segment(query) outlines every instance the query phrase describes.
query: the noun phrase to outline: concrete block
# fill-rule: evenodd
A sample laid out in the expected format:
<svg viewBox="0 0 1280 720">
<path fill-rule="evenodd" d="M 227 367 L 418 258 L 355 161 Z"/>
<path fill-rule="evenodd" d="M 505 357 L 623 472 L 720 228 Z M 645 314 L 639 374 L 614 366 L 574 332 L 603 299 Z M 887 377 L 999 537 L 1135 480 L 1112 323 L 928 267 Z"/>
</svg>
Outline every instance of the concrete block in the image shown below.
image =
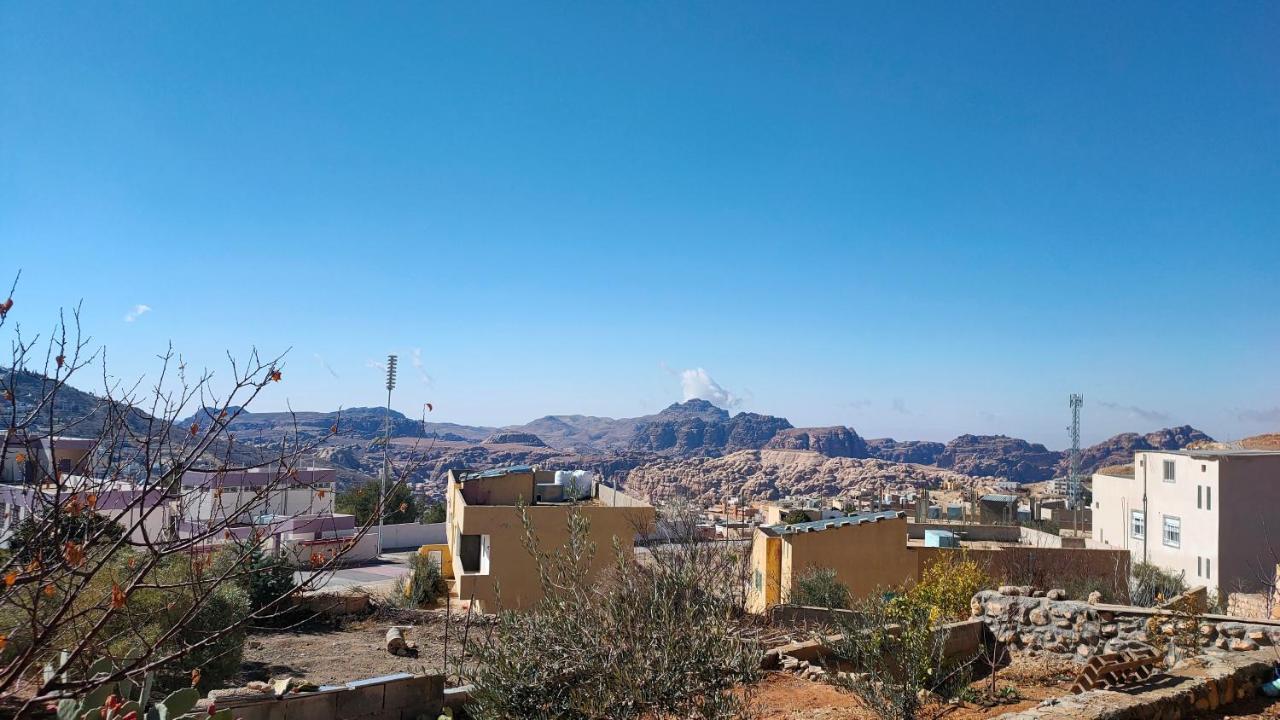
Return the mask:
<svg viewBox="0 0 1280 720">
<path fill-rule="evenodd" d="M 418 712 L 427 712 L 430 707 L 438 708 L 442 706 L 443 698 L 443 675 L 423 675 L 407 679 L 391 681 L 385 684 L 385 693 L 383 707 L 387 711 L 419 708 Z"/>
<path fill-rule="evenodd" d="M 361 717 L 381 712 L 383 708 L 385 693 L 385 684 L 377 684 L 357 687 L 338 692 L 336 698 L 337 717 L 341 720 Z"/>
<path fill-rule="evenodd" d="M 337 717 L 337 697 L 339 693 L 344 691 L 324 691 L 326 692 L 308 693 L 285 698 L 282 702 L 284 706 L 284 715 L 283 720 L 331 720 Z"/>
<path fill-rule="evenodd" d="M 284 709 L 285 702 L 273 699 L 242 705 L 214 705 L 219 709 L 225 707 L 231 709 L 233 716 L 239 720 L 285 720 Z"/>
</svg>

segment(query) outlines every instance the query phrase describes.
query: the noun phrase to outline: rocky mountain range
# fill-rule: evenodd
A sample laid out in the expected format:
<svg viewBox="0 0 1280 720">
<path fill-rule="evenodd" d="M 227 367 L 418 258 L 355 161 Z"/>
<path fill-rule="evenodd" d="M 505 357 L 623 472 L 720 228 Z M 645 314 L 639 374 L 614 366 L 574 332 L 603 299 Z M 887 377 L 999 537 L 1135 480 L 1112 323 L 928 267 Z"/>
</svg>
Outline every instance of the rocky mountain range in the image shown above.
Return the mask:
<svg viewBox="0 0 1280 720">
<path fill-rule="evenodd" d="M 305 439 L 325 438 L 335 426 L 339 430 L 312 459 L 337 468 L 342 485 L 375 476 L 381 464 L 383 437 L 388 424 L 393 438 L 387 450 L 398 467 L 411 467 L 413 480 L 435 485 L 448 469 L 534 463 L 550 469 L 591 467 L 657 498 L 664 494 L 659 477 L 696 496 L 728 491 L 771 496 L 831 490 L 846 492 L 869 482 L 909 485 L 934 483 L 943 478 L 1002 478 L 1024 483 L 1049 479 L 1067 472 L 1066 453 L 1010 436 L 962 435 L 946 443 L 916 440 L 864 439 L 852 427 L 796 427 L 783 417 L 743 412 L 733 414 L 705 400 L 693 399 L 646 416 L 619 419 L 580 415 L 548 415 L 522 425 L 497 427 L 428 422 L 381 408 L 351 408 L 336 412 L 242 412 L 229 427 L 239 448 L 267 450 L 295 433 Z M 1123 433 L 1081 451 L 1081 470 L 1086 474 L 1105 466 L 1131 462 L 1134 450 L 1178 448 L 1212 442 L 1208 435 L 1187 425 L 1144 434 Z M 59 413 L 72 414 L 99 401 L 92 395 L 68 387 L 59 398 Z M 38 391 L 37 376 L 24 375 L 18 398 Z M 211 411 L 201 409 L 178 425 L 206 419 Z"/>
</svg>

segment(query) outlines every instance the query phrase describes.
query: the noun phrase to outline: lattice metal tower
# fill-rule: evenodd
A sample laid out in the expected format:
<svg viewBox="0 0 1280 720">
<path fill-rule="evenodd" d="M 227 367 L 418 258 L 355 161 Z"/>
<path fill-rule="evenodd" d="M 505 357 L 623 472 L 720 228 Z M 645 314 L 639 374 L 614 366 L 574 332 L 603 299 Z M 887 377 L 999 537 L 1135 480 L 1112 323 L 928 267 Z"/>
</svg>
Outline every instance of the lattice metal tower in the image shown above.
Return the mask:
<svg viewBox="0 0 1280 720">
<path fill-rule="evenodd" d="M 1072 421 L 1068 430 L 1071 443 L 1069 454 L 1068 492 L 1073 508 L 1078 508 L 1082 497 L 1082 489 L 1080 477 L 1080 413 L 1083 403 L 1083 394 L 1071 394 L 1069 398 L 1069 405 L 1072 415 Z"/>
</svg>

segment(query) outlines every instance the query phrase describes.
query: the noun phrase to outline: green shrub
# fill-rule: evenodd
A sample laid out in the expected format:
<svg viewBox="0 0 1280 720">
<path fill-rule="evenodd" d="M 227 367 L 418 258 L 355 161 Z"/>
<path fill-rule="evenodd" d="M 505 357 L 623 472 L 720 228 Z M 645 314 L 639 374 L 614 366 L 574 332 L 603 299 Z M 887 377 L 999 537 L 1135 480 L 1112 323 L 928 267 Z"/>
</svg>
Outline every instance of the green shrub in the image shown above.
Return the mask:
<svg viewBox="0 0 1280 720">
<path fill-rule="evenodd" d="M 1130 597 L 1133 605 L 1151 607 L 1182 593 L 1187 589 L 1184 574 L 1165 570 L 1151 563 L 1143 562 L 1132 565 L 1130 577 Z"/>
<path fill-rule="evenodd" d="M 791 594 L 790 603 L 795 605 L 841 609 L 848 609 L 851 597 L 848 586 L 836 579 L 836 570 L 829 568 L 810 567 L 804 570 L 794 579 Z"/>
<path fill-rule="evenodd" d="M 382 483 L 378 480 L 370 480 L 337 495 L 335 504 L 337 512 L 352 514 L 360 525 L 377 520 L 376 514 L 382 490 Z M 387 489 L 388 496 L 382 519 L 387 524 L 413 523 L 418 516 L 417 502 L 408 487 L 402 482 L 388 482 Z"/>
<path fill-rule="evenodd" d="M 963 551 L 945 551 L 926 567 L 919 580 L 908 593 L 916 600 L 936 610 L 937 618 L 942 621 L 955 621 L 969 617 L 971 600 L 978 591 L 992 586 L 993 582 L 981 565 L 974 561 Z"/>
<path fill-rule="evenodd" d="M 799 523 L 808 522 L 810 519 L 806 512 L 797 508 L 786 513 L 781 519 L 782 523 L 790 525 Z"/>
<path fill-rule="evenodd" d="M 722 591 L 730 579 L 740 583 L 733 555 L 709 551 L 704 543 L 673 542 L 655 550 L 644 565 L 615 545 L 613 571 L 602 577 L 586 574 L 596 549 L 588 538 L 586 517 L 576 510 L 569 515 L 569 544 L 551 555 L 536 549 L 526 514 L 526 543 L 538 568 L 545 596 L 534 608 L 521 612 L 503 611 L 485 633 L 474 633 L 467 649 L 476 662 L 462 676 L 476 688 L 467 716 L 483 720 L 506 718 L 608 718 L 615 720 L 674 718 L 725 719 L 743 717 L 750 683 L 759 676 L 760 646 L 743 634 L 732 619 L 733 594 Z"/>
<path fill-rule="evenodd" d="M 295 589 L 294 571 L 283 554 L 267 552 L 261 544 L 251 542 L 243 544 L 230 544 L 216 555 L 209 575 L 216 577 L 233 566 L 231 576 L 247 596 L 249 612 L 258 614 L 254 625 L 273 627 L 291 625 L 303 619 L 305 614 L 294 610 L 292 603 L 288 598 L 280 600 Z"/>
<path fill-rule="evenodd" d="M 425 554 L 417 553 L 412 556 L 411 564 L 412 570 L 407 581 L 403 584 L 402 595 L 407 603 L 413 607 L 428 607 L 434 604 L 437 599 L 446 595 L 448 591 L 448 586 L 438 563 Z"/>
<path fill-rule="evenodd" d="M 937 609 L 907 594 L 891 597 L 886 593 L 873 593 L 868 597 L 853 603 L 852 612 L 840 614 L 837 619 L 841 627 L 840 635 L 819 637 L 841 663 L 852 668 L 853 672 L 837 676 L 839 682 L 857 693 L 874 713 L 885 720 L 913 720 L 920 712 L 924 691 L 960 692 L 965 684 L 944 673 L 945 634 L 934 631 Z"/>
<path fill-rule="evenodd" d="M 424 524 L 433 524 L 445 522 L 447 518 L 447 511 L 443 502 L 434 502 L 426 505 L 421 514 L 420 522 Z"/>
<path fill-rule="evenodd" d="M 123 526 L 109 518 L 92 511 L 73 513 L 58 509 L 45 519 L 38 519 L 30 514 L 18 524 L 9 540 L 9 548 L 17 562 L 25 564 L 39 557 L 47 559 L 62 556 L 65 543 L 72 542 L 83 545 L 88 538 L 96 538 L 95 546 L 107 546 L 119 540 L 124 534 Z"/>
</svg>

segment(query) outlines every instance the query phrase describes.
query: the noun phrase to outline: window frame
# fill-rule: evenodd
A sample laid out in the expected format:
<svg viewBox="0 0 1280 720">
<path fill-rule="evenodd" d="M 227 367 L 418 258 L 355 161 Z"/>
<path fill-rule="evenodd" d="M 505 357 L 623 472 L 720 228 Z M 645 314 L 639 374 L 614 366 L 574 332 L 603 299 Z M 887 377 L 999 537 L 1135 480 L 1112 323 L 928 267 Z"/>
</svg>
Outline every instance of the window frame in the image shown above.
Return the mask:
<svg viewBox="0 0 1280 720">
<path fill-rule="evenodd" d="M 1130 537 L 1137 539 L 1145 539 L 1145 512 L 1140 510 L 1131 510 L 1129 532 L 1130 530 Z"/>
<path fill-rule="evenodd" d="M 1180 549 L 1181 545 L 1181 518 L 1178 516 L 1166 515 L 1162 515 L 1161 539 L 1163 546 Z M 1177 537 L 1175 541 L 1171 542 L 1169 538 L 1169 531 L 1172 526 L 1176 529 Z M 1173 526 L 1170 525 L 1170 521 L 1173 521 Z"/>
<path fill-rule="evenodd" d="M 1176 463 L 1174 460 L 1164 459 L 1162 465 L 1162 481 L 1168 483 L 1176 483 Z"/>
</svg>

